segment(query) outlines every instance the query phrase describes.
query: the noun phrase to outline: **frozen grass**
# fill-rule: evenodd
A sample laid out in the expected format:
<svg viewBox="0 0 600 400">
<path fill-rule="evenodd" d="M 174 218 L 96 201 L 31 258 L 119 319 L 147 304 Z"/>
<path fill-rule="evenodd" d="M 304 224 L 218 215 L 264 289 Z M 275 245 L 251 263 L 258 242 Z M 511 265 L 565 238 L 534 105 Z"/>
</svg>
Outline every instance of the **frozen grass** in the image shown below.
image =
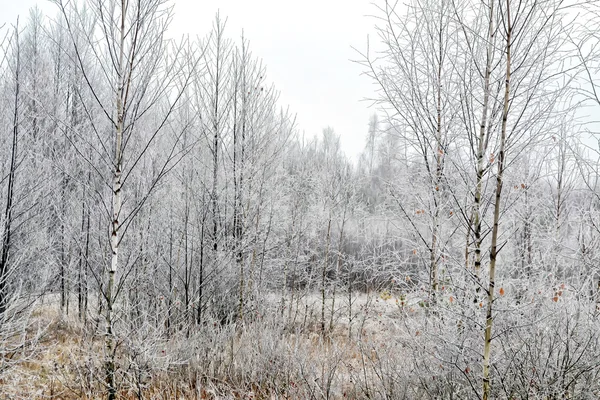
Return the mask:
<svg viewBox="0 0 600 400">
<path fill-rule="evenodd" d="M 120 399 L 171 399 L 235 398 L 244 399 L 425 399 L 476 398 L 480 386 L 482 334 L 480 310 L 445 297 L 434 312 L 418 305 L 424 300 L 415 294 L 402 299 L 386 293 L 355 295 L 351 324 L 348 315 L 348 304 L 341 296 L 336 301 L 333 329 L 329 329 L 330 314 L 326 315 L 328 331 L 320 332 L 320 301 L 318 295 L 303 296 L 291 309 L 283 307 L 280 295 L 264 296 L 244 323 L 222 325 L 215 320 L 207 320 L 204 325 L 180 330 L 167 336 L 164 330 L 144 324 L 120 337 L 118 352 Z M 575 297 L 564 296 L 559 302 L 540 299 L 536 314 L 531 314 L 532 308 L 509 309 L 506 297 L 496 322 L 499 333 L 494 342 L 494 398 L 598 399 L 600 375 L 598 322 Z M 0 384 L 0 391 L 9 399 L 90 399 L 103 397 L 102 360 L 102 339 L 92 322 L 86 326 L 71 317 L 62 317 L 55 307 L 47 303 L 33 312 L 33 323 L 47 328 L 33 355 L 5 373 Z"/>
</svg>

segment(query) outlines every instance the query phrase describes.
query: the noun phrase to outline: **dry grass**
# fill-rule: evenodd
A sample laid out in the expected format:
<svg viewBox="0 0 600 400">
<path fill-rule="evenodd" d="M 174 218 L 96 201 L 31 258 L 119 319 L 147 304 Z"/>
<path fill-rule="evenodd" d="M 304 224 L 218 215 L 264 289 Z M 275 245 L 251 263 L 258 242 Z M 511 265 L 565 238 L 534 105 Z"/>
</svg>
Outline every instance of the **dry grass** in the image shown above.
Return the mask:
<svg viewBox="0 0 600 400">
<path fill-rule="evenodd" d="M 372 296 L 360 295 L 353 306 L 355 313 L 351 328 L 342 301 L 334 318 L 333 329 L 321 333 L 318 317 L 319 302 L 307 296 L 297 305 L 300 312 L 295 322 L 289 320 L 288 313 L 276 312 L 277 299 L 263 302 L 265 310 L 243 325 L 212 323 L 177 332 L 165 337 L 148 327 L 131 331 L 121 337 L 118 356 L 120 399 L 387 399 L 472 398 L 479 387 L 481 338 L 475 325 L 469 325 L 461 306 L 452 301 L 444 305 L 440 315 L 429 318 L 418 297 L 407 298 L 404 308 L 392 298 L 377 293 Z M 88 399 L 105 398 L 102 370 L 103 354 L 103 338 L 73 318 L 61 316 L 56 307 L 44 306 L 35 310 L 30 327 L 30 336 L 45 326 L 44 332 L 35 349 L 0 378 L 1 399 Z M 553 381 L 541 378 L 560 372 L 550 369 L 542 374 L 543 362 L 563 355 L 566 349 L 561 338 L 569 336 L 577 343 L 591 343 L 570 355 L 579 361 L 567 372 L 579 380 L 573 388 L 574 393 L 597 390 L 600 365 L 593 353 L 597 353 L 598 321 L 580 319 L 578 324 L 557 324 L 575 314 L 568 308 L 578 306 L 576 302 L 560 304 L 548 300 L 538 309 L 547 311 L 545 322 L 555 330 L 524 323 L 530 320 L 527 314 L 511 313 L 499 319 L 497 327 L 522 325 L 522 329 L 513 335 L 508 332 L 498 340 L 494 350 L 497 357 L 496 369 L 512 377 L 504 385 L 496 384 L 494 388 L 511 393 L 529 393 L 543 399 L 552 389 Z M 535 394 L 527 383 L 539 379 Z M 537 341 L 529 338 L 530 333 L 542 334 Z M 511 398 L 498 391 L 496 398 Z"/>
<path fill-rule="evenodd" d="M 372 321 L 368 318 L 354 323 L 356 335 L 348 337 L 348 318 L 337 317 L 333 330 L 323 334 L 315 318 L 317 305 L 314 299 L 305 299 L 301 307 L 312 315 L 298 319 L 306 323 L 302 326 L 284 329 L 272 321 L 255 321 L 241 329 L 219 329 L 213 332 L 201 331 L 191 338 L 174 337 L 162 346 L 168 346 L 173 354 L 172 360 L 180 361 L 157 365 L 137 386 L 128 381 L 118 396 L 122 399 L 133 399 L 141 396 L 147 399 L 188 399 L 232 398 L 247 399 L 270 398 L 288 399 L 301 398 L 355 398 L 357 391 L 352 382 L 352 371 L 358 370 L 364 360 L 362 347 L 381 334 L 382 319 L 391 320 L 399 312 L 394 300 L 372 299 L 362 296 L 354 306 L 378 316 L 379 321 Z M 28 332 L 32 336 L 42 333 L 33 351 L 21 359 L 0 378 L 0 391 L 5 399 L 83 399 L 104 398 L 102 383 L 102 338 L 71 315 L 62 315 L 57 307 L 47 303 L 32 312 Z M 211 346 L 206 343 L 208 333 L 221 345 Z M 128 357 L 126 351 L 120 356 L 121 365 L 126 366 Z M 204 360 L 199 361 L 194 351 L 205 354 Z M 191 342 L 200 343 L 195 349 L 189 348 Z M 374 362 L 376 355 L 367 356 L 369 362 Z M 365 343 L 358 344 L 357 336 Z"/>
</svg>

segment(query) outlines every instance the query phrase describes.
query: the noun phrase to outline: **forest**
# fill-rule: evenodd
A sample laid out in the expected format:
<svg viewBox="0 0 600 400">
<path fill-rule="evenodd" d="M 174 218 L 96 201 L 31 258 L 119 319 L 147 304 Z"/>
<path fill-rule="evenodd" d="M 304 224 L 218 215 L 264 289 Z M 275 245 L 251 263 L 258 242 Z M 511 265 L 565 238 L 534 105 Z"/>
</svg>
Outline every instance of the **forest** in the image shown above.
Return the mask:
<svg viewBox="0 0 600 400">
<path fill-rule="evenodd" d="M 600 1 L 590 0 L 373 0 L 373 32 L 364 44 L 352 44 L 363 78 L 377 87 L 361 156 L 355 160 L 342 152 L 342 136 L 331 127 L 305 135 L 268 74 L 260 55 L 253 53 L 249 38 L 227 29 L 226 17 L 218 14 L 200 36 L 173 39 L 168 35 L 175 0 L 53 0 L 55 14 L 45 15 L 37 8 L 0 30 L 0 398 L 13 399 L 600 399 L 600 30 Z"/>
</svg>

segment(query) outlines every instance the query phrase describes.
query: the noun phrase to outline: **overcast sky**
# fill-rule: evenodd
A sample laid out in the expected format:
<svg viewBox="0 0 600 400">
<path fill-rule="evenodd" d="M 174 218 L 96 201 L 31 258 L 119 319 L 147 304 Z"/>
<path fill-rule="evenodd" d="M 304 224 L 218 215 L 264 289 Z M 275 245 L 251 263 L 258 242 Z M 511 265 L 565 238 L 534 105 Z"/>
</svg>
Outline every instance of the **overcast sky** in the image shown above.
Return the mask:
<svg viewBox="0 0 600 400">
<path fill-rule="evenodd" d="M 362 99 L 373 96 L 374 87 L 367 77 L 361 75 L 361 67 L 351 62 L 357 55 L 351 46 L 361 49 L 366 48 L 367 35 L 374 37 L 373 27 L 374 19 L 366 16 L 374 11 L 370 0 L 181 0 L 171 0 L 175 6 L 174 19 L 169 32 L 174 36 L 185 34 L 205 36 L 209 31 L 217 11 L 227 18 L 228 36 L 234 39 L 239 38 L 243 29 L 245 35 L 250 41 L 255 56 L 262 58 L 267 68 L 267 75 L 281 92 L 281 106 L 289 105 L 291 111 L 297 114 L 298 127 L 309 137 L 320 133 L 324 127 L 330 126 L 342 136 L 342 145 L 347 154 L 355 159 L 363 147 L 370 115 L 375 111 Z M 0 23 L 15 23 L 17 15 L 21 15 L 21 21 L 26 21 L 29 9 L 37 3 L 46 15 L 55 16 L 55 7 L 47 0 L 0 0 Z"/>
</svg>

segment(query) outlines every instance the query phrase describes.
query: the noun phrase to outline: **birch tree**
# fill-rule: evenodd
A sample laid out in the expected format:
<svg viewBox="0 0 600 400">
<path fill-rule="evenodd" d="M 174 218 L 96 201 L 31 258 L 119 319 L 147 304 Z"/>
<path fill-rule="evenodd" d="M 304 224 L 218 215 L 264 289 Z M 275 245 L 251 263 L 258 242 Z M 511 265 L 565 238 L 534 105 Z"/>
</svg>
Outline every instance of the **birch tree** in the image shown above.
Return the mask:
<svg viewBox="0 0 600 400">
<path fill-rule="evenodd" d="M 105 302 L 105 373 L 108 399 L 115 399 L 117 394 L 116 357 L 118 338 L 115 328 L 115 306 L 125 274 L 120 278 L 116 275 L 122 267 L 126 272 L 131 266 L 120 263 L 120 256 L 124 236 L 159 179 L 165 174 L 176 157 L 172 150 L 163 157 L 162 166 L 158 168 L 147 192 L 129 209 L 123 209 L 124 195 L 140 162 L 160 135 L 169 126 L 169 118 L 181 95 L 181 88 L 173 86 L 181 70 L 181 59 L 166 57 L 170 45 L 165 38 L 165 33 L 171 17 L 171 7 L 163 0 L 139 0 L 134 2 L 113 0 L 108 2 L 101 1 L 84 3 L 95 12 L 98 22 L 95 30 L 89 32 L 81 24 L 79 4 L 56 2 L 65 21 L 75 53 L 76 63 L 105 119 L 103 126 L 92 126 L 102 147 L 93 149 L 101 155 L 102 166 L 91 165 L 101 176 L 110 193 L 107 199 L 100 197 L 110 222 L 109 237 L 110 258 L 105 289 L 103 295 Z M 92 71 L 83 61 L 84 54 L 75 39 L 80 33 L 90 42 L 96 40 L 103 45 L 98 48 L 88 47 L 97 63 Z M 111 131 L 110 139 L 105 141 L 99 133 L 106 127 Z M 149 124 L 148 116 L 153 115 L 154 123 Z M 174 48 L 176 56 L 181 49 Z M 145 131 L 140 131 L 139 127 L 145 127 Z M 96 81 L 92 75 L 99 76 Z"/>
<path fill-rule="evenodd" d="M 565 113 L 565 109 L 558 101 L 567 95 L 570 69 L 566 60 L 573 55 L 565 52 L 567 40 L 573 25 L 565 25 L 560 21 L 568 17 L 566 11 L 571 5 L 561 1 L 548 1 L 543 3 L 516 3 L 509 0 L 496 3 L 497 17 L 490 13 L 490 21 L 496 20 L 502 42 L 500 61 L 504 68 L 497 82 L 504 81 L 500 99 L 502 104 L 494 154 L 497 154 L 493 216 L 489 260 L 488 282 L 486 293 L 486 317 L 483 359 L 482 397 L 487 400 L 491 395 L 491 379 L 490 375 L 492 335 L 498 254 L 504 242 L 500 235 L 504 181 L 507 168 L 519 154 L 540 141 L 548 138 L 548 132 L 553 121 Z M 488 47 L 485 66 L 489 65 L 489 55 L 492 50 Z M 494 32 L 493 25 L 488 28 L 488 38 Z M 478 165 L 481 161 L 481 152 L 478 151 Z M 487 92 L 484 85 L 484 98 Z"/>
<path fill-rule="evenodd" d="M 418 172 L 427 195 L 421 204 L 409 205 L 395 197 L 402 214 L 415 229 L 415 235 L 426 252 L 430 301 L 435 304 L 439 282 L 439 266 L 444 240 L 441 236 L 442 212 L 444 208 L 445 168 L 447 153 L 453 140 L 453 122 L 456 113 L 453 95 L 455 89 L 454 70 L 449 66 L 456 48 L 453 44 L 453 28 L 450 1 L 410 3 L 404 11 L 398 2 L 385 1 L 379 8 L 381 21 L 378 33 L 384 47 L 385 63 L 368 53 L 362 54 L 361 64 L 365 66 L 367 74 L 377 83 L 381 96 L 377 101 L 387 113 L 390 124 L 399 127 L 399 132 L 410 151 L 409 156 L 422 168 Z M 416 227 L 415 214 L 428 217 L 428 223 L 422 228 Z M 409 180 L 414 181 L 414 176 Z"/>
</svg>

